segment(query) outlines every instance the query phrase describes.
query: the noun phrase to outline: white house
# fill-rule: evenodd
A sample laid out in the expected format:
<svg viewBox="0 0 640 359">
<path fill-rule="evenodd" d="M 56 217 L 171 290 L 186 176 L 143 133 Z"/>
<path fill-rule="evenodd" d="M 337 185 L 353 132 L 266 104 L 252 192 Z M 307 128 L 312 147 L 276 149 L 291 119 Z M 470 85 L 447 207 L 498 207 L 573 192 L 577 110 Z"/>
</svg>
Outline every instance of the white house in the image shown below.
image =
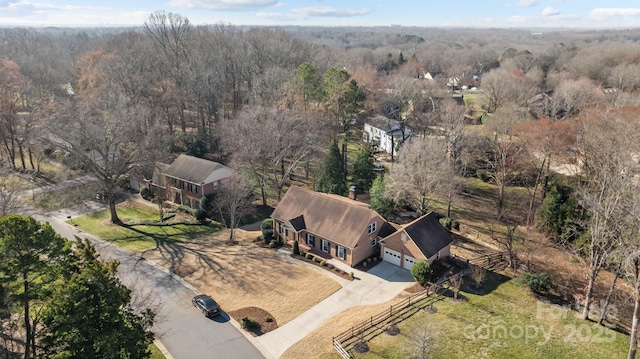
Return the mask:
<svg viewBox="0 0 640 359">
<path fill-rule="evenodd" d="M 364 125 L 363 140 L 366 142 L 370 142 L 378 146 L 378 149 L 391 154 L 396 154 L 397 152 L 398 146 L 411 136 L 411 130 L 400 122 L 381 115 L 376 115 L 367 119 Z"/>
</svg>

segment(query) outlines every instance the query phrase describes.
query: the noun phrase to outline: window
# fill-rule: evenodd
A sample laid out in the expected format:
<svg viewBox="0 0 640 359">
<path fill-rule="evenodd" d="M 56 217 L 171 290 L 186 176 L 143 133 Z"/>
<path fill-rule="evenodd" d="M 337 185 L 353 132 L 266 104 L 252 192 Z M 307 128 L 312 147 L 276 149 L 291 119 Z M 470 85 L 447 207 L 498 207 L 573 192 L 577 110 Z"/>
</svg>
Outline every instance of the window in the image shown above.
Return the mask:
<svg viewBox="0 0 640 359">
<path fill-rule="evenodd" d="M 193 184 L 191 184 L 191 192 L 196 193 L 197 193 L 197 185 Z"/>
<path fill-rule="evenodd" d="M 215 190 L 219 189 L 218 188 L 218 181 L 217 181 L 213 182 L 214 191 Z"/>
<path fill-rule="evenodd" d="M 378 245 L 377 244 L 377 239 L 375 238 L 374 237 L 371 241 L 371 245 L 374 246 Z"/>
<path fill-rule="evenodd" d="M 284 234 L 284 227 L 282 223 L 278 223 L 278 231 L 280 234 Z"/>
<path fill-rule="evenodd" d="M 308 233 L 306 235 L 306 241 L 307 245 L 312 246 L 310 247 L 315 247 L 315 236 Z"/>
<path fill-rule="evenodd" d="M 346 250 L 345 248 L 341 246 L 337 246 L 337 256 L 342 259 L 345 260 L 346 260 Z"/>
<path fill-rule="evenodd" d="M 199 200 L 195 199 L 193 199 L 192 202 L 192 208 L 197 209 L 199 209 L 199 204 L 200 204 Z"/>
<path fill-rule="evenodd" d="M 440 259 L 441 253 L 442 252 L 438 251 L 436 256 L 436 260 Z"/>
<path fill-rule="evenodd" d="M 326 240 L 322 240 L 321 243 L 322 247 L 322 251 L 328 253 L 330 248 L 329 242 Z"/>
<path fill-rule="evenodd" d="M 364 132 L 363 135 L 363 139 L 365 142 L 369 142 L 369 134 L 368 132 Z"/>
<path fill-rule="evenodd" d="M 185 182 L 181 183 L 183 184 L 182 188 L 185 190 L 188 190 L 189 184 Z"/>
<path fill-rule="evenodd" d="M 374 233 L 376 230 L 376 222 L 371 223 L 368 227 L 368 234 Z"/>
</svg>

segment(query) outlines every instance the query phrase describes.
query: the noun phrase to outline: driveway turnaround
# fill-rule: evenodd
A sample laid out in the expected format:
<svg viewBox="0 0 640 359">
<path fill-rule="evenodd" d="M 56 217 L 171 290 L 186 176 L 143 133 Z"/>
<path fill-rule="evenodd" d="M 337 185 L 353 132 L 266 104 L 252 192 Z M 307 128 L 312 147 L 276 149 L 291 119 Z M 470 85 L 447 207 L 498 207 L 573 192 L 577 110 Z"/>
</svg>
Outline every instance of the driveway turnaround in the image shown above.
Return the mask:
<svg viewBox="0 0 640 359">
<path fill-rule="evenodd" d="M 332 264 L 354 274 L 356 279 L 352 281 L 341 281 L 343 288 L 308 310 L 296 318 L 277 329 L 255 338 L 254 340 L 267 358 L 278 359 L 287 349 L 326 322 L 343 311 L 357 306 L 381 303 L 391 300 L 409 286 L 415 283 L 409 271 L 398 267 L 386 262 L 381 262 L 367 272 L 362 272 L 348 267 L 333 258 L 327 262 Z M 279 255 L 288 256 L 288 252 L 278 252 Z"/>
<path fill-rule="evenodd" d="M 136 287 L 150 289 L 159 300 L 160 304 L 154 329 L 162 345 L 168 352 L 167 358 L 184 359 L 217 358 L 259 359 L 264 357 L 236 326 L 225 312 L 211 319 L 204 317 L 200 311 L 193 307 L 191 301 L 197 290 L 177 276 L 157 265 L 141 259 L 133 253 L 107 242 L 100 240 L 65 223 L 68 218 L 72 219 L 100 208 L 95 203 L 88 206 L 81 206 L 44 215 L 33 215 L 37 220 L 49 222 L 58 233 L 71 240 L 76 236 L 90 239 L 103 259 L 120 261 L 119 272 L 124 283 L 136 283 Z M 215 299 L 215 293 L 206 293 L 212 295 Z"/>
</svg>

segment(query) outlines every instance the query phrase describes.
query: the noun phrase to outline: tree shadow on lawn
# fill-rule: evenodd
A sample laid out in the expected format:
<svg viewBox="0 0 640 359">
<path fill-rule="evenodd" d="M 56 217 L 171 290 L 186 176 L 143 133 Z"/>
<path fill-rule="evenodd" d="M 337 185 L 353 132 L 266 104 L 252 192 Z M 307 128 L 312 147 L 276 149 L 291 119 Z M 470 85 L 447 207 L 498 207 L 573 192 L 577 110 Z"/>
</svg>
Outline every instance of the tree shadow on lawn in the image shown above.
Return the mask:
<svg viewBox="0 0 640 359">
<path fill-rule="evenodd" d="M 513 279 L 512 278 L 497 272 L 487 271 L 487 277 L 477 289 L 476 285 L 470 280 L 465 280 L 465 281 L 460 290 L 460 292 L 482 296 L 489 294 L 496 290 L 499 286 Z"/>
</svg>

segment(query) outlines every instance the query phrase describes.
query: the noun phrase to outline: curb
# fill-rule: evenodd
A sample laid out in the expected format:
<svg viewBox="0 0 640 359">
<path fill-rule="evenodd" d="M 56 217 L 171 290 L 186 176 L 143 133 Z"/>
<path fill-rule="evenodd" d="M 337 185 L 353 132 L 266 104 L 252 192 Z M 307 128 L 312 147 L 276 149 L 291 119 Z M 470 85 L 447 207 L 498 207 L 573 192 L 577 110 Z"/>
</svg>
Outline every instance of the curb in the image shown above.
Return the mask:
<svg viewBox="0 0 640 359">
<path fill-rule="evenodd" d="M 153 342 L 159 350 L 164 356 L 167 359 L 175 359 L 162 343 L 160 340 L 157 339 Z"/>
</svg>

